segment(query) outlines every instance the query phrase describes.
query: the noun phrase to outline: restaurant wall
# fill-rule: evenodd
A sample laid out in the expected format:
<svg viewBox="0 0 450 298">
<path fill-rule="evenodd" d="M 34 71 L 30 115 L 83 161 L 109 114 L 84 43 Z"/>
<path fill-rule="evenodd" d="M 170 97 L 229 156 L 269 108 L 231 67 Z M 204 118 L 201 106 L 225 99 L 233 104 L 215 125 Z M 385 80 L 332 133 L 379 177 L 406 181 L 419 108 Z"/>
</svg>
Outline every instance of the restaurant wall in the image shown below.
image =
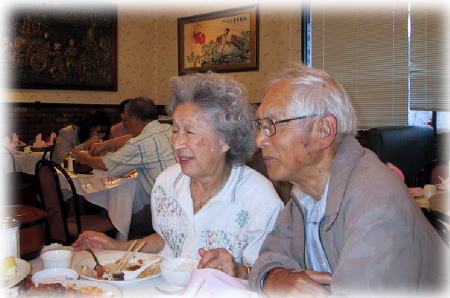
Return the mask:
<svg viewBox="0 0 450 298">
<path fill-rule="evenodd" d="M 118 92 L 59 90 L 32 90 L 24 89 L 7 91 L 2 101 L 13 102 L 33 102 L 79 104 L 118 104 L 122 99 L 141 95 L 153 98 L 157 104 L 163 105 L 167 102 L 169 93 L 169 78 L 177 74 L 177 18 L 187 16 L 241 6 L 254 3 L 254 1 L 242 1 L 242 5 L 222 5 L 207 9 L 196 7 L 172 9 L 153 8 L 150 4 L 140 8 L 131 8 L 123 4 L 118 6 Z M 291 62 L 300 61 L 301 51 L 301 17 L 300 0 L 298 5 L 275 9 L 269 4 L 260 3 L 259 58 L 259 70 L 255 71 L 226 73 L 244 84 L 248 89 L 249 98 L 251 102 L 259 102 L 264 92 L 264 84 L 268 82 L 276 72 Z"/>
</svg>

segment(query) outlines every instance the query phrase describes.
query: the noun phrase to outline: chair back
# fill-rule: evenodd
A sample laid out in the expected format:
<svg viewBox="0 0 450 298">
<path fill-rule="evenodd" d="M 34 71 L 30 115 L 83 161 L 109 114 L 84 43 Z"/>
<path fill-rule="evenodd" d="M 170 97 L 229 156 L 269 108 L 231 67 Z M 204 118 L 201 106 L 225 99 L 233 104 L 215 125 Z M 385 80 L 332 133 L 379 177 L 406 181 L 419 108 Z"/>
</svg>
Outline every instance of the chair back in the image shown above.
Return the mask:
<svg viewBox="0 0 450 298">
<path fill-rule="evenodd" d="M 47 147 L 46 147 L 44 151 L 41 159 L 44 160 L 49 159 L 47 160 L 51 160 L 52 158 L 54 147 L 55 146 L 49 146 Z M 47 157 L 48 154 L 48 158 Z"/>
<path fill-rule="evenodd" d="M 67 220 L 68 216 L 68 208 L 65 207 L 64 199 L 60 183 L 58 171 L 64 176 L 70 186 L 72 193 L 78 234 L 81 234 L 81 226 L 79 214 L 79 197 L 72 180 L 66 171 L 61 167 L 52 161 L 46 160 L 41 160 L 36 164 L 35 174 L 39 182 L 39 192 L 42 204 L 46 212 L 49 226 L 49 232 L 51 240 L 60 242 L 64 244 L 68 244 L 73 240 L 69 233 Z"/>
<path fill-rule="evenodd" d="M 450 246 L 450 238 L 449 231 L 447 227 L 448 226 L 450 225 L 450 216 L 436 210 L 434 210 L 422 207 L 421 209 L 423 213 L 430 223 L 434 228 L 443 240 L 447 246 Z"/>
</svg>

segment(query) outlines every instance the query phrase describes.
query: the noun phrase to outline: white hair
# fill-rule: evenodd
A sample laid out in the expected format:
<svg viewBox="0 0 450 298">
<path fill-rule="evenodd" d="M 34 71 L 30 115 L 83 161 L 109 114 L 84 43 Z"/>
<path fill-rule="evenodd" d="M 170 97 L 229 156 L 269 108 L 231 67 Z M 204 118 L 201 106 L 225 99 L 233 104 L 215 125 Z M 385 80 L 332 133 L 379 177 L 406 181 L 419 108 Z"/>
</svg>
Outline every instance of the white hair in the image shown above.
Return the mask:
<svg viewBox="0 0 450 298">
<path fill-rule="evenodd" d="M 350 99 L 347 93 L 341 84 L 322 70 L 304 66 L 299 66 L 285 71 L 276 79 L 272 82 L 272 86 L 281 81 L 288 81 L 292 88 L 292 97 L 287 106 L 286 112 L 290 114 L 289 116 L 295 117 L 307 115 L 319 115 L 332 114 L 337 120 L 337 132 L 336 141 L 339 143 L 345 135 L 356 135 L 357 119 Z"/>
</svg>

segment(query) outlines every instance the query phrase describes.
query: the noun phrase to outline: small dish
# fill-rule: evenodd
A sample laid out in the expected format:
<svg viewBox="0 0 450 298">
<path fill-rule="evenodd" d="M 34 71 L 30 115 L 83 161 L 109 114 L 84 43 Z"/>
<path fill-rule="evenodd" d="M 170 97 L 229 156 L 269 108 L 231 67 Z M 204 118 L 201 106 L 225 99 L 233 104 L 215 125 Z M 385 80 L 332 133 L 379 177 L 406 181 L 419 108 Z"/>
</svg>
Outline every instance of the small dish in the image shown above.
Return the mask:
<svg viewBox="0 0 450 298">
<path fill-rule="evenodd" d="M 160 264 L 161 274 L 166 282 L 172 285 L 179 287 L 185 287 L 188 283 L 190 279 L 192 271 L 198 267 L 198 261 L 188 258 L 171 258 L 173 259 L 168 259 L 164 261 Z"/>
<path fill-rule="evenodd" d="M 50 268 L 52 269 L 47 269 L 40 271 L 37 272 L 32 275 L 32 280 L 34 284 L 44 284 L 70 280 L 77 280 L 79 276 L 77 272 L 74 270 L 66 268 Z"/>
<path fill-rule="evenodd" d="M 60 249 L 55 249 L 57 250 L 49 250 L 41 254 L 40 256 L 43 262 L 44 269 L 55 268 L 70 268 L 73 252 L 69 250 Z"/>
</svg>

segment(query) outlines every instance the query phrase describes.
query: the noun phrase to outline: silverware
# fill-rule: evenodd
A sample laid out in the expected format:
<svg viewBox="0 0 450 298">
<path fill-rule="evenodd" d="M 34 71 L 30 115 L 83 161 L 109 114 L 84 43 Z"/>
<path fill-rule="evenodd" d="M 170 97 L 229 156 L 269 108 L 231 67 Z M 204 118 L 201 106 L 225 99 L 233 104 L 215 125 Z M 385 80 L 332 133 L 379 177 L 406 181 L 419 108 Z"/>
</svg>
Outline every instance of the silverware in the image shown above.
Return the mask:
<svg viewBox="0 0 450 298">
<path fill-rule="evenodd" d="M 88 251 L 92 256 L 96 264 L 94 268 L 95 269 L 97 270 L 98 267 L 104 268 L 99 262 L 94 252 L 90 249 L 86 249 L 86 251 Z"/>
</svg>

